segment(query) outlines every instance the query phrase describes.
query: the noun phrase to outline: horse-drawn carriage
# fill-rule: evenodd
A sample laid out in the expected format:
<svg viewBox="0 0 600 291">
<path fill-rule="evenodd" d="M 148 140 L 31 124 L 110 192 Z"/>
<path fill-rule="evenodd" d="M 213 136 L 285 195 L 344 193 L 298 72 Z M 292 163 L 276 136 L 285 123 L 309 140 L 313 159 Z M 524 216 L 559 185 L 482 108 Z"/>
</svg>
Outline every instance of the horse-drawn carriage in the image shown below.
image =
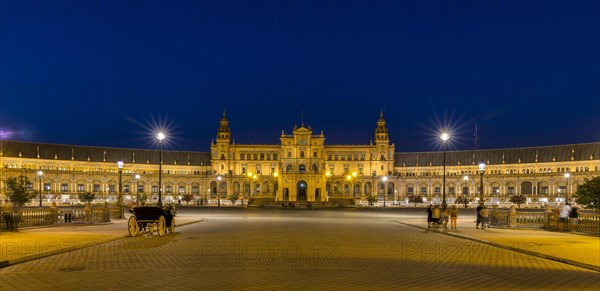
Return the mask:
<svg viewBox="0 0 600 291">
<path fill-rule="evenodd" d="M 128 219 L 128 228 L 130 236 L 136 236 L 138 232 L 147 230 L 151 233 L 156 232 L 159 236 L 163 236 L 167 230 L 170 232 L 174 232 L 175 228 L 175 211 L 174 206 L 170 205 L 161 207 L 157 206 L 136 206 L 129 210 L 133 215 Z"/>
</svg>

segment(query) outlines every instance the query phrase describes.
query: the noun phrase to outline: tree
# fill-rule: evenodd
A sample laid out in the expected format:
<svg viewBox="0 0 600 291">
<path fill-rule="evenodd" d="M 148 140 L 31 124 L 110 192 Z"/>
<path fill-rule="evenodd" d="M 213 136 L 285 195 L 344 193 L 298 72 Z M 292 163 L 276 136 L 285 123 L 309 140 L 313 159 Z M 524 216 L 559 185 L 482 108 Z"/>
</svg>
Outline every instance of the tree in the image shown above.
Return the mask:
<svg viewBox="0 0 600 291">
<path fill-rule="evenodd" d="M 186 203 L 186 205 L 195 198 L 194 197 L 192 194 L 185 194 L 185 196 L 184 194 L 182 198 Z"/>
<path fill-rule="evenodd" d="M 95 194 L 94 194 L 90 192 L 87 192 L 83 193 L 79 193 L 78 196 L 79 200 L 84 203 L 91 202 L 95 199 Z"/>
<path fill-rule="evenodd" d="M 595 209 L 596 211 L 600 211 L 600 175 L 599 177 L 595 177 L 591 179 L 586 178 L 583 184 L 579 185 L 576 192 L 574 196 L 577 202 L 581 204 L 586 208 Z"/>
<path fill-rule="evenodd" d="M 455 204 L 463 204 L 465 208 L 466 208 L 468 204 L 471 201 L 465 196 L 460 196 L 455 200 Z"/>
<path fill-rule="evenodd" d="M 228 198 L 232 203 L 234 206 L 236 202 L 239 198 L 239 195 L 237 194 L 231 194 Z"/>
<path fill-rule="evenodd" d="M 21 175 L 17 177 L 10 177 L 5 181 L 7 189 L 9 193 L 7 195 L 10 201 L 17 207 L 21 207 L 28 203 L 35 198 L 36 194 L 35 192 L 28 189 L 31 182 L 28 177 Z"/>
<path fill-rule="evenodd" d="M 415 207 L 417 203 L 423 203 L 423 197 L 419 195 L 412 195 L 407 198 L 409 198 L 409 202 L 414 203 Z"/>
<path fill-rule="evenodd" d="M 512 197 L 511 196 L 510 200 L 512 203 L 517 204 L 520 209 L 520 205 L 526 202 L 526 197 L 523 195 L 516 195 Z"/>
</svg>

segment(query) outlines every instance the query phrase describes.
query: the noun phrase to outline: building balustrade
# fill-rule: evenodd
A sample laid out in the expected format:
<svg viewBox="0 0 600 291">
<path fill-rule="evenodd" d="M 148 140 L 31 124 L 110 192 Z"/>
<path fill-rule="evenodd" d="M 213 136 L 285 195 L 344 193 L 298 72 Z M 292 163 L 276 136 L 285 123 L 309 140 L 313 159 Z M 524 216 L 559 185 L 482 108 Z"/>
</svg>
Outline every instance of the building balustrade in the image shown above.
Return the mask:
<svg viewBox="0 0 600 291">
<path fill-rule="evenodd" d="M 491 214 L 491 225 L 499 227 L 516 228 L 537 228 L 549 230 L 560 230 L 560 223 L 557 212 L 549 206 L 546 207 L 546 211 L 520 211 L 515 208 L 514 205 L 507 209 L 500 209 L 494 204 Z M 577 224 L 574 228 L 575 231 L 583 232 L 596 233 L 600 234 L 600 213 L 585 210 L 581 210 Z"/>
<path fill-rule="evenodd" d="M 89 224 L 109 222 L 113 219 L 122 217 L 122 210 L 120 207 L 109 205 L 106 203 L 102 206 L 98 206 L 94 207 L 90 205 L 83 207 L 77 207 L 59 208 L 55 206 L 42 208 L 30 208 L 26 207 L 13 209 L 9 211 L 5 209 L 0 210 L 0 229 L 16 229 L 19 227 L 24 227 L 48 225 L 59 224 Z"/>
</svg>

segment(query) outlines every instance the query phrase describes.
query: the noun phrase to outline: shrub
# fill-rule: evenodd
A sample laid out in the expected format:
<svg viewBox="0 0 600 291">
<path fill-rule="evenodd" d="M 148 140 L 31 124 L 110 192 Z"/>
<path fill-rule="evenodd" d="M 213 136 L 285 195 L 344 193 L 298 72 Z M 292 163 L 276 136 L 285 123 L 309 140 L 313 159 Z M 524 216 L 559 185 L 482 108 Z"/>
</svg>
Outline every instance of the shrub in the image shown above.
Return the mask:
<svg viewBox="0 0 600 291">
<path fill-rule="evenodd" d="M 79 193 L 78 195 L 78 199 L 82 202 L 86 203 L 88 202 L 92 202 L 95 198 L 95 194 L 94 194 L 90 192 L 87 192 L 83 193 Z"/>
</svg>

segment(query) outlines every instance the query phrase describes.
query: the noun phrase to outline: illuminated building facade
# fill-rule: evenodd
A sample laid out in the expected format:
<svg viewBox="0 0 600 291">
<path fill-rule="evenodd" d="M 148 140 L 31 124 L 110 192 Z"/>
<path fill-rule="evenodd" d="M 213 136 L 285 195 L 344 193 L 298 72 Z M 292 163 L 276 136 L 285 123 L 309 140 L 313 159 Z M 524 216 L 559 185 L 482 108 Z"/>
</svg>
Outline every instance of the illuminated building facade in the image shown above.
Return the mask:
<svg viewBox="0 0 600 291">
<path fill-rule="evenodd" d="M 241 199 L 260 198 L 264 201 L 303 201 L 324 202 L 334 200 L 365 200 L 370 196 L 377 196 L 381 202 L 384 198 L 390 205 L 407 201 L 408 197 L 420 195 L 427 201 L 440 201 L 442 196 L 442 152 L 398 152 L 390 141 L 384 117 L 381 113 L 374 133 L 374 142 L 362 145 L 327 145 L 323 131 L 317 134 L 303 124 L 288 133 L 282 131 L 279 144 L 237 144 L 233 142 L 227 117 L 223 113 L 216 139 L 211 144 L 210 152 L 163 151 L 163 192 L 166 202 L 176 200 L 186 194 L 192 194 L 196 200 L 214 201 L 219 197 L 225 200 L 234 193 Z M 600 175 L 600 142 L 591 143 L 519 148 L 454 151 L 446 151 L 446 195 L 449 205 L 461 196 L 473 200 L 479 198 L 480 180 L 478 164 L 481 160 L 486 164 L 483 188 L 485 199 L 492 202 L 506 202 L 511 196 L 523 194 L 534 202 L 564 201 L 567 195 L 572 195 L 585 178 Z M 91 192 L 104 199 L 114 199 L 118 193 L 118 174 L 117 161 L 123 161 L 123 192 L 126 201 L 134 198 L 137 193 L 147 194 L 154 203 L 158 194 L 158 150 L 63 145 L 32 142 L 2 141 L 0 145 L 1 187 L 4 196 L 4 181 L 7 177 L 24 174 L 30 177 L 32 190 L 40 189 L 38 171 L 42 170 L 41 180 L 46 202 L 70 198 L 81 192 Z M 135 179 L 136 174 L 141 175 L 139 180 Z"/>
</svg>

